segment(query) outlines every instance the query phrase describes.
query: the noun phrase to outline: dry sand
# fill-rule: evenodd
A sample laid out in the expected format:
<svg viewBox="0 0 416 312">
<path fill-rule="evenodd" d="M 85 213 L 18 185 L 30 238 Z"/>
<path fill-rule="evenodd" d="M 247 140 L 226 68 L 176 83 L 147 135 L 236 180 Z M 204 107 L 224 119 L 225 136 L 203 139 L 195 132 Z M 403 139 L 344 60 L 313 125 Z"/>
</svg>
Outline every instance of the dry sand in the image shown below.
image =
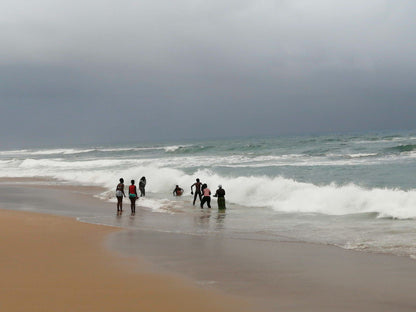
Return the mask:
<svg viewBox="0 0 416 312">
<path fill-rule="evenodd" d="M 130 270 L 128 260 L 111 254 L 102 247 L 103 237 L 117 229 L 108 227 L 85 224 L 70 218 L 23 212 L 0 210 L 0 311 L 89 311 L 211 311 L 249 311 L 244 302 L 220 294 L 216 292 L 197 288 L 183 280 L 173 277 Z"/>
</svg>

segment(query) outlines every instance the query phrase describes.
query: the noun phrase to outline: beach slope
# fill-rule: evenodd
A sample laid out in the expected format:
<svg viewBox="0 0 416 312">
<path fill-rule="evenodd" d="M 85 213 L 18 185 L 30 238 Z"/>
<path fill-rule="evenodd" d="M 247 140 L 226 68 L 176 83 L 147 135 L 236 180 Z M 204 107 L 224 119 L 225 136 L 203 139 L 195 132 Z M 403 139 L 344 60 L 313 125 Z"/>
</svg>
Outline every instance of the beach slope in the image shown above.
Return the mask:
<svg viewBox="0 0 416 312">
<path fill-rule="evenodd" d="M 102 243 L 105 235 L 118 230 L 114 228 L 82 223 L 70 218 L 52 216 L 34 213 L 0 210 L 0 277 L 0 310 L 9 312 L 18 311 L 89 311 L 186 311 L 248 311 L 245 304 L 233 298 L 224 296 L 214 291 L 200 289 L 180 278 L 150 273 L 133 271 L 128 258 L 117 257 L 105 249 Z"/>
</svg>

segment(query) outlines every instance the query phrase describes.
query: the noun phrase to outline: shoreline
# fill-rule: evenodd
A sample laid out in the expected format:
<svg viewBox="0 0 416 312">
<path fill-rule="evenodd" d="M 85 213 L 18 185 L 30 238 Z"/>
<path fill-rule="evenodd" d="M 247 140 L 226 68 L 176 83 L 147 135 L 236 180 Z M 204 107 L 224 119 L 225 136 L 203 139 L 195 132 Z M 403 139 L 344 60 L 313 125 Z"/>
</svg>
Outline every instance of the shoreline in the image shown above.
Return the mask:
<svg viewBox="0 0 416 312">
<path fill-rule="evenodd" d="M 0 243 L 2 247 L 0 273 L 2 277 L 0 281 L 0 309 L 8 311 L 123 311 L 255 311 L 242 300 L 223 295 L 215 291 L 198 288 L 185 280 L 170 275 L 153 272 L 149 273 L 148 265 L 144 260 L 140 261 L 141 271 L 133 270 L 131 266 L 131 259 L 118 256 L 103 247 L 103 242 L 106 236 L 119 230 L 110 227 L 83 223 L 70 218 L 27 212 L 22 212 L 0 209 Z"/>
<path fill-rule="evenodd" d="M 318 312 L 364 311 L 368 312 L 415 311 L 416 303 L 412 291 L 416 285 L 416 264 L 413 260 L 403 257 L 346 250 L 339 247 L 295 242 L 281 242 L 234 239 L 217 236 L 192 236 L 184 234 L 165 233 L 149 230 L 127 230 L 121 231 L 113 228 L 103 238 L 111 255 L 131 260 L 128 268 L 136 273 L 141 272 L 144 266 L 147 273 L 163 272 L 167 276 L 193 281 L 202 286 L 201 291 L 215 291 L 246 299 L 250 302 L 258 304 L 255 310 L 286 311 Z M 87 205 L 90 210 L 85 216 L 111 211 L 112 218 L 115 218 L 115 203 L 105 203 L 87 194 L 92 191 L 82 187 L 64 186 L 49 187 L 42 185 L 20 186 L 21 197 L 15 197 L 13 193 L 15 186 L 0 185 L 0 194 L 9 195 L 10 201 L 18 206 L 34 200 L 39 207 L 68 205 L 79 213 Z M 157 223 L 172 217 L 159 215 L 154 219 L 151 212 L 142 211 L 133 218 L 121 218 L 127 222 L 146 220 L 157 229 Z M 56 207 L 48 207 L 51 209 L 41 212 L 59 214 Z M 0 196 L 0 207 L 6 207 L 2 200 L 8 196 Z M 153 264 L 147 267 L 145 263 Z M 101 225 L 85 224 L 95 226 Z"/>
</svg>

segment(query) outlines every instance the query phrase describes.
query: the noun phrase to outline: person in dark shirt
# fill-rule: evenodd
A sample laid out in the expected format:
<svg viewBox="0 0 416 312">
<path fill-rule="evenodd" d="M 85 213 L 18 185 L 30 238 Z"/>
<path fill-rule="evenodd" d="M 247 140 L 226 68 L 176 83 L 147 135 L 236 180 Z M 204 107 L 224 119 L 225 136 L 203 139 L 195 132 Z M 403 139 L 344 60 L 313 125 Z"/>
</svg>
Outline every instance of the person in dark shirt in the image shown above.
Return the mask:
<svg viewBox="0 0 416 312">
<path fill-rule="evenodd" d="M 224 210 L 226 209 L 225 202 L 225 191 L 222 187 L 222 185 L 219 185 L 214 196 L 215 197 L 217 197 L 217 202 L 219 211 L 220 210 Z"/>
<path fill-rule="evenodd" d="M 140 197 L 144 197 L 145 195 L 146 177 L 145 179 L 144 175 L 140 180 L 139 183 Z"/>
<path fill-rule="evenodd" d="M 181 196 L 183 194 L 184 190 L 177 185 L 176 185 L 175 189 L 173 191 L 173 195 L 176 196 Z"/>
<path fill-rule="evenodd" d="M 202 198 L 202 194 L 201 189 L 202 184 L 198 178 L 197 178 L 195 183 L 191 186 L 191 194 L 194 194 L 193 192 L 193 188 L 195 185 L 195 193 L 194 197 L 193 201 L 193 205 L 195 205 L 195 202 L 198 195 L 201 202 Z"/>
</svg>

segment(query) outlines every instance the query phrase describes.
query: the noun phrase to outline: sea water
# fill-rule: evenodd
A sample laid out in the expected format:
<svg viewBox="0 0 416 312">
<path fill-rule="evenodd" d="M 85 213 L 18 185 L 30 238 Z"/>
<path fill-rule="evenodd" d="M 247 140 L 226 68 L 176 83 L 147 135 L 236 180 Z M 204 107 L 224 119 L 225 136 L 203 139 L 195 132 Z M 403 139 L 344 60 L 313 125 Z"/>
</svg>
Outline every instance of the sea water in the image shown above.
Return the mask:
<svg viewBox="0 0 416 312">
<path fill-rule="evenodd" d="M 338 134 L 289 137 L 259 138 L 143 144 L 71 147 L 39 149 L 0 150 L 0 177 L 40 177 L 77 185 L 103 186 L 107 191 L 96 195 L 105 200 L 115 202 L 115 187 L 122 176 L 127 187 L 131 179 L 138 181 L 144 175 L 147 179 L 146 196 L 137 202 L 151 213 L 173 215 L 175 222 L 158 223 L 156 228 L 161 231 L 199 235 L 218 235 L 273 240 L 287 240 L 336 245 L 343 248 L 416 257 L 416 131 L 355 134 Z M 192 196 L 189 189 L 197 177 L 207 184 L 213 194 L 220 183 L 226 191 L 227 209 L 225 213 L 217 213 L 214 197 L 211 211 L 192 206 Z M 87 217 L 80 217 L 83 221 L 134 228 L 139 225 L 134 222 L 121 222 L 111 212 Z M 186 190 L 182 197 L 174 197 L 172 193 L 176 184 Z M 141 222 L 140 227 L 155 230 L 155 226 Z M 193 224 L 184 220 L 198 220 Z"/>
</svg>

